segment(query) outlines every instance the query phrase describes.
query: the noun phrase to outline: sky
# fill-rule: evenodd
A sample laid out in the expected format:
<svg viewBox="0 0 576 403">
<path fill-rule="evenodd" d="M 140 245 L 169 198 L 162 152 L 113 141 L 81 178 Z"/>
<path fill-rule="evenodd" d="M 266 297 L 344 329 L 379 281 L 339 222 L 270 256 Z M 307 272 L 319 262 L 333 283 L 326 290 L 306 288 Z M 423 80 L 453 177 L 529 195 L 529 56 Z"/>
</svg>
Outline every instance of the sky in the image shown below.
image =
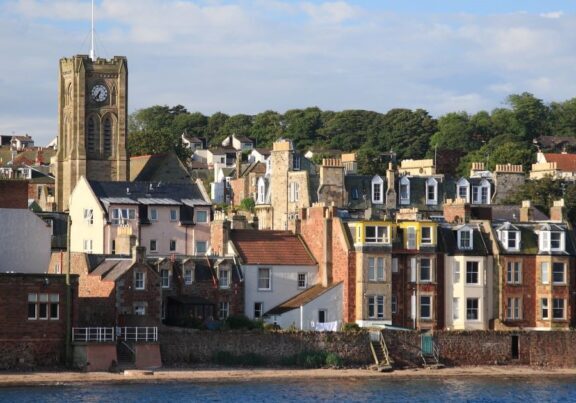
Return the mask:
<svg viewBox="0 0 576 403">
<path fill-rule="evenodd" d="M 239 0 L 95 0 L 96 54 L 100 57 L 127 56 L 129 72 L 129 112 L 155 105 L 183 105 L 190 111 L 198 111 L 208 115 L 218 112 L 255 114 L 268 110 L 283 112 L 290 109 L 317 106 L 325 110 L 365 109 L 384 113 L 393 108 L 425 109 L 437 117 L 448 112 L 461 111 L 472 113 L 506 106 L 507 95 L 528 91 L 547 102 L 562 101 L 576 97 L 576 1 L 569 0 Z M 91 0 L 0 0 L 0 134 L 31 134 L 39 145 L 44 145 L 57 135 L 57 98 L 58 62 L 60 58 L 89 53 Z"/>
</svg>

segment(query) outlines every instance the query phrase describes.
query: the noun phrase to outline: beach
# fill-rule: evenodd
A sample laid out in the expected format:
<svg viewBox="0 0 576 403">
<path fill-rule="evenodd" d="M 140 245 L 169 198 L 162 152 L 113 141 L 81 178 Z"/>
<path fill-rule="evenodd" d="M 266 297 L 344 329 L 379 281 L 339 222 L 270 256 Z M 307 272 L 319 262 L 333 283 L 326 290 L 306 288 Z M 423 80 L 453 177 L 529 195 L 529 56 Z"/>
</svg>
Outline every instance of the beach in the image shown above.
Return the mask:
<svg viewBox="0 0 576 403">
<path fill-rule="evenodd" d="M 143 371 L 135 370 L 124 373 L 96 372 L 91 373 L 66 371 L 50 372 L 0 372 L 0 387 L 55 385 L 95 384 L 132 383 L 142 383 L 193 382 L 205 383 L 216 382 L 242 382 L 287 381 L 305 379 L 325 379 L 384 378 L 388 379 L 415 378 L 488 377 L 508 378 L 531 377 L 576 377 L 576 368 L 539 368 L 523 366 L 475 366 L 473 367 L 459 367 L 436 369 L 406 369 L 383 373 L 370 369 L 235 369 L 226 368 L 170 369 L 160 369 L 152 371 Z"/>
</svg>

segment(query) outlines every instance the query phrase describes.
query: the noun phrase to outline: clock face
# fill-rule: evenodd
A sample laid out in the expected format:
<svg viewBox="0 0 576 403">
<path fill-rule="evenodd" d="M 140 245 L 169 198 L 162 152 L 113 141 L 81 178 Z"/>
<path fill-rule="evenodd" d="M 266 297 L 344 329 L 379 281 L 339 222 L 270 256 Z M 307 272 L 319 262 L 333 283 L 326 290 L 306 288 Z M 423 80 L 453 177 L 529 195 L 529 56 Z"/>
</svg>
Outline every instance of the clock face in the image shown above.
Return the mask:
<svg viewBox="0 0 576 403">
<path fill-rule="evenodd" d="M 98 84 L 93 86 L 90 93 L 91 97 L 92 100 L 96 102 L 102 102 L 106 100 L 108 95 L 108 91 L 106 87 L 102 84 Z"/>
</svg>

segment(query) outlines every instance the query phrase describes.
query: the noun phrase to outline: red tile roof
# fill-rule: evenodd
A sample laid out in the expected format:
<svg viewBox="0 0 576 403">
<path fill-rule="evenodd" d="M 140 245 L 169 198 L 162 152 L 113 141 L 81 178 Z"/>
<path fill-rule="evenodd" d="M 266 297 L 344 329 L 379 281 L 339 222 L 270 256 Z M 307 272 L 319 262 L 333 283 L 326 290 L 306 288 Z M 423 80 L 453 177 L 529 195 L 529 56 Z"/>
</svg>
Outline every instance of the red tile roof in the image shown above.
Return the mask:
<svg viewBox="0 0 576 403">
<path fill-rule="evenodd" d="M 560 171 L 571 172 L 576 172 L 576 154 L 567 154 L 549 153 L 545 153 L 544 155 L 546 162 L 556 162 L 557 167 Z"/>
<path fill-rule="evenodd" d="M 281 265 L 315 265 L 316 261 L 307 248 L 303 240 L 289 231 L 251 230 L 232 230 L 230 237 L 244 264 L 251 265 L 258 264 Z"/>
</svg>

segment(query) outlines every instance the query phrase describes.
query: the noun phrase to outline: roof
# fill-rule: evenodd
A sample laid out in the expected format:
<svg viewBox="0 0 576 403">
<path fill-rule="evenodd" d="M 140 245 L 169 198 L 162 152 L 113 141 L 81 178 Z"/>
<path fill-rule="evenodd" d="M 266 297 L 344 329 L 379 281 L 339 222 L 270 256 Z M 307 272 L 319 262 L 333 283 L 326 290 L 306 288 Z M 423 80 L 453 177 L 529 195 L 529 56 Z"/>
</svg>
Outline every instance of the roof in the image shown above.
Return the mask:
<svg viewBox="0 0 576 403">
<path fill-rule="evenodd" d="M 99 198 L 102 203 L 107 204 L 179 204 L 211 205 L 211 201 L 205 200 L 197 184 L 193 183 L 175 183 L 153 182 L 129 182 L 125 181 L 111 182 L 88 181 L 95 195 Z"/>
<path fill-rule="evenodd" d="M 271 149 L 265 148 L 254 148 L 253 151 L 255 151 L 264 156 L 270 156 L 271 154 Z"/>
<path fill-rule="evenodd" d="M 89 274 L 95 276 L 100 276 L 102 280 L 107 281 L 114 281 L 125 273 L 133 266 L 134 262 L 130 259 L 118 259 L 104 258 Z"/>
<path fill-rule="evenodd" d="M 566 154 L 560 153 L 562 154 L 552 153 L 544 153 L 545 160 L 548 162 L 554 162 L 557 164 L 557 168 L 561 171 L 570 172 L 576 172 L 576 154 Z"/>
<path fill-rule="evenodd" d="M 542 147 L 547 148 L 553 148 L 564 145 L 576 146 L 576 138 L 569 136 L 539 136 L 536 140 Z"/>
<path fill-rule="evenodd" d="M 316 261 L 301 238 L 288 231 L 250 230 L 232 230 L 230 238 L 240 256 L 243 263 L 247 265 L 267 264 L 270 265 L 316 265 Z"/>
<path fill-rule="evenodd" d="M 488 234 L 481 232 L 476 224 L 467 224 L 465 225 L 455 226 L 443 225 L 439 227 L 439 242 L 443 251 L 449 255 L 482 256 L 486 256 L 492 254 L 492 244 L 489 238 Z M 458 246 L 457 231 L 466 227 L 473 230 L 472 243 L 472 249 L 460 249 Z"/>
<path fill-rule="evenodd" d="M 172 152 L 164 154 L 138 156 L 130 158 L 130 177 L 131 181 L 159 181 L 175 183 L 189 183 L 193 182 L 186 168 L 179 159 L 175 153 Z"/>
<path fill-rule="evenodd" d="M 307 304 L 316 299 L 323 294 L 341 284 L 343 282 L 337 282 L 339 283 L 334 283 L 326 287 L 322 286 L 322 284 L 318 284 L 307 289 L 288 300 L 280 304 L 266 312 L 265 315 L 279 315 L 294 309 L 298 309 L 299 307 Z"/>
</svg>

